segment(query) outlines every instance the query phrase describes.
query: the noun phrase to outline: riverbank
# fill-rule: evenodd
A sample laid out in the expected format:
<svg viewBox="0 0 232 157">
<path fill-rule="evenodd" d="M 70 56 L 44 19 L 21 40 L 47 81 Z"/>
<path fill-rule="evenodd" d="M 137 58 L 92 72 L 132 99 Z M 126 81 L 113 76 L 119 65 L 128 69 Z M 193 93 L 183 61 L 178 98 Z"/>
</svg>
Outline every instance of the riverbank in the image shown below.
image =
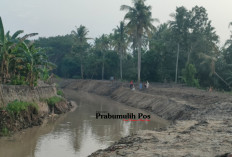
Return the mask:
<svg viewBox="0 0 232 157">
<path fill-rule="evenodd" d="M 90 155 L 94 157 L 129 156 L 221 156 L 227 153 L 231 152 L 232 144 L 232 121 L 231 117 L 232 109 L 232 102 L 231 95 L 215 92 L 210 92 L 198 89 L 168 84 L 151 84 L 150 89 L 132 91 L 128 88 L 128 84 L 124 83 L 104 81 L 78 80 L 65 80 L 60 82 L 61 87 L 93 93 L 104 96 L 107 96 L 116 101 L 126 105 L 142 109 L 156 114 L 163 118 L 174 122 L 174 124 L 164 130 L 142 132 L 123 138 L 105 150 L 100 150 Z"/>
<path fill-rule="evenodd" d="M 53 118 L 56 114 L 61 114 L 67 112 L 71 110 L 72 106 L 63 96 L 57 95 L 57 91 L 55 85 L 50 85 L 43 83 L 43 84 L 33 89 L 27 86 L 3 85 L 1 85 L 0 100 L 0 136 L 6 136 L 27 128 L 40 125 L 42 124 L 44 119 L 51 117 Z"/>
</svg>

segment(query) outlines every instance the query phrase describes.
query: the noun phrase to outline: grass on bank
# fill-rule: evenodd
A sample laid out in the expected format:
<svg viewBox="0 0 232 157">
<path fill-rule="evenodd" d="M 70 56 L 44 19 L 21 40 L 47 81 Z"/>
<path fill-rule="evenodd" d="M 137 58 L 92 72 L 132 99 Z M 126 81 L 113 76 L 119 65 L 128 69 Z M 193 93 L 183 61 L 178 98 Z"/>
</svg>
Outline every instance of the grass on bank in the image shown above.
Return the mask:
<svg viewBox="0 0 232 157">
<path fill-rule="evenodd" d="M 57 103 L 64 100 L 62 97 L 55 96 L 47 99 L 46 98 L 46 102 L 48 103 L 48 105 L 52 107 Z"/>
<path fill-rule="evenodd" d="M 64 94 L 62 90 L 58 90 L 57 93 L 57 95 L 62 96 L 64 96 Z"/>
<path fill-rule="evenodd" d="M 15 100 L 15 101 L 8 103 L 6 107 L 2 108 L 3 109 L 7 111 L 7 112 L 11 114 L 15 114 L 18 115 L 21 111 L 25 111 L 28 110 L 28 107 L 34 107 L 38 113 L 38 105 L 36 103 L 32 102 L 26 102 Z"/>
<path fill-rule="evenodd" d="M 4 136 L 8 136 L 10 134 L 9 130 L 5 127 L 3 127 L 0 133 L 0 135 Z"/>
</svg>

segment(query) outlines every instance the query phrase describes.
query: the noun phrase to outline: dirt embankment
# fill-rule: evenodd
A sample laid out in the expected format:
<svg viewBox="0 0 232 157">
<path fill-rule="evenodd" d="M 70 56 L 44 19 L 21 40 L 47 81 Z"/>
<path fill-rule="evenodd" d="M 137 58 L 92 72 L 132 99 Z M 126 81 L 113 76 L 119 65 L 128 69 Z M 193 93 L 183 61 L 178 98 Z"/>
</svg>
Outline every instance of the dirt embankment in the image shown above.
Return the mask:
<svg viewBox="0 0 232 157">
<path fill-rule="evenodd" d="M 114 100 L 123 104 L 134 107 L 146 110 L 151 112 L 165 119 L 174 121 L 175 120 L 191 120 L 214 119 L 218 119 L 230 117 L 232 112 L 232 97 L 230 94 L 226 94 L 215 92 L 210 92 L 203 90 L 175 85 L 151 84 L 149 89 L 137 90 L 133 91 L 129 89 L 129 84 L 125 83 L 105 81 L 83 80 L 61 80 L 59 83 L 61 88 L 68 88 L 76 90 L 80 90 L 104 96 L 109 96 Z"/>
<path fill-rule="evenodd" d="M 100 150 L 89 156 L 94 157 L 117 157 L 126 156 L 130 157 L 143 156 L 147 157 L 166 156 L 164 157 L 177 156 L 195 157 L 202 156 L 229 156 L 232 146 L 232 120 L 231 116 L 232 112 L 232 98 L 230 94 L 226 94 L 215 92 L 210 92 L 193 88 L 179 86 L 177 85 L 152 84 L 149 89 L 130 91 L 128 83 L 121 83 L 105 81 L 77 80 L 66 80 L 61 82 L 61 87 L 84 91 L 110 97 L 114 100 L 127 105 L 146 110 L 154 113 L 165 119 L 174 121 L 174 124 L 163 130 L 140 132 L 136 134 L 123 138 L 105 150 Z"/>
<path fill-rule="evenodd" d="M 55 86 L 48 85 L 44 84 L 43 86 L 40 86 L 33 89 L 27 86 L 6 86 L 8 85 L 1 86 L 1 90 L 0 95 L 1 99 L 0 101 L 2 105 L 0 107 L 0 121 L 0 136 L 5 135 L 16 132 L 20 130 L 25 129 L 29 127 L 41 125 L 43 123 L 43 119 L 47 117 L 52 113 L 52 117 L 57 114 L 65 113 L 65 112 L 69 111 L 72 107 L 72 106 L 66 99 L 62 98 L 61 101 L 55 103 L 54 106 L 49 106 L 45 100 L 55 96 L 58 97 Z M 9 112 L 3 107 L 5 106 L 9 103 L 16 100 L 27 102 L 32 102 L 38 105 L 38 108 L 34 106 L 30 106 L 26 109 L 19 112 Z"/>
<path fill-rule="evenodd" d="M 187 121 L 179 121 L 174 125 L 170 126 L 167 130 L 153 131 L 143 131 L 133 135 L 128 136 L 119 140 L 111 146 L 104 150 L 100 150 L 90 155 L 90 157 L 120 157 L 124 156 L 131 157 L 191 157 L 228 157 L 224 154 L 228 154 L 231 152 L 232 138 L 231 125 L 232 127 L 232 121 L 223 120 L 221 121 L 194 121 L 189 120 Z"/>
</svg>

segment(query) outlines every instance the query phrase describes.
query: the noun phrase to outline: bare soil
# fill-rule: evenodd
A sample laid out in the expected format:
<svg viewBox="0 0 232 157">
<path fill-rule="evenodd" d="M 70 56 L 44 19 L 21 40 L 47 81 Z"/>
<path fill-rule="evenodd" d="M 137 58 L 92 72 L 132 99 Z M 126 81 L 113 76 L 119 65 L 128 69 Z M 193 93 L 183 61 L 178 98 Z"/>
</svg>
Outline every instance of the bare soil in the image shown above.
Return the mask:
<svg viewBox="0 0 232 157">
<path fill-rule="evenodd" d="M 149 157 L 158 156 L 190 156 L 230 156 L 228 155 L 232 150 L 232 119 L 231 115 L 232 111 L 232 99 L 231 95 L 227 93 L 211 92 L 204 90 L 186 87 L 181 85 L 163 84 L 151 84 L 149 89 L 137 90 L 133 91 L 129 89 L 129 83 L 125 83 L 104 81 L 82 80 L 61 80 L 60 83 L 61 87 L 93 93 L 104 96 L 107 96 L 120 103 L 149 111 L 167 120 L 174 122 L 174 124 L 163 130 L 139 132 L 136 134 L 125 137 L 108 148 L 104 150 L 100 150 L 89 156 L 94 157 L 98 157 L 145 156 Z"/>
</svg>

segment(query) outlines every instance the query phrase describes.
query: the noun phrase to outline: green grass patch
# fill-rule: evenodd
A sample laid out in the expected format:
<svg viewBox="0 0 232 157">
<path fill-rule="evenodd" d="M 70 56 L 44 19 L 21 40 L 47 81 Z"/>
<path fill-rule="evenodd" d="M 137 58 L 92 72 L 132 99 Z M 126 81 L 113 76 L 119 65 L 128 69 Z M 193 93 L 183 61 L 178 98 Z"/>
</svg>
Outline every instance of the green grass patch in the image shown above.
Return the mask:
<svg viewBox="0 0 232 157">
<path fill-rule="evenodd" d="M 52 107 L 53 106 L 57 103 L 64 100 L 62 97 L 55 96 L 47 99 L 46 100 L 48 104 L 48 105 Z"/>
<path fill-rule="evenodd" d="M 8 136 L 10 134 L 9 130 L 5 127 L 4 126 L 1 130 L 1 135 L 4 136 Z"/>
<path fill-rule="evenodd" d="M 64 96 L 64 94 L 62 90 L 58 90 L 57 93 L 57 95 Z"/>
<path fill-rule="evenodd" d="M 22 111 L 28 110 L 28 107 L 32 106 L 33 107 L 38 111 L 38 105 L 36 103 L 30 102 L 25 102 L 16 100 L 12 102 L 11 102 L 8 104 L 7 105 L 5 109 L 5 110 L 11 114 L 18 114 Z"/>
</svg>

